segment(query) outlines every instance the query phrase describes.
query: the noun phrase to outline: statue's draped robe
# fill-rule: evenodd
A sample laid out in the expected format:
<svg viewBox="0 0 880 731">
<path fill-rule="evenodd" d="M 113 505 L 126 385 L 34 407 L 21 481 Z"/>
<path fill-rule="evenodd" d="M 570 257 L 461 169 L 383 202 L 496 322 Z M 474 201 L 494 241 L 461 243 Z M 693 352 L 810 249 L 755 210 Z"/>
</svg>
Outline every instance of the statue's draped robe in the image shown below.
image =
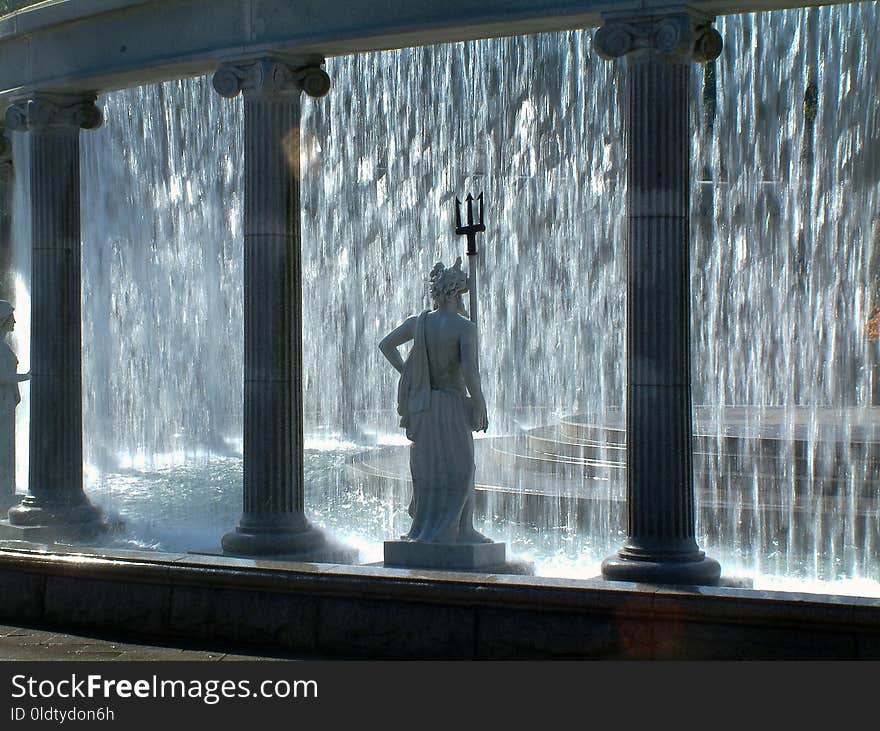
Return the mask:
<svg viewBox="0 0 880 731">
<path fill-rule="evenodd" d="M 474 447 L 471 424 L 465 396 L 459 392 L 431 387 L 425 331 L 427 312 L 422 312 L 417 321 L 414 342 L 404 366 L 398 389 L 398 410 L 407 438 L 411 440 L 410 461 L 413 491 L 409 512 L 414 521 L 406 539 L 438 543 L 456 543 L 463 532 L 471 528 L 471 516 L 474 487 Z"/>
</svg>

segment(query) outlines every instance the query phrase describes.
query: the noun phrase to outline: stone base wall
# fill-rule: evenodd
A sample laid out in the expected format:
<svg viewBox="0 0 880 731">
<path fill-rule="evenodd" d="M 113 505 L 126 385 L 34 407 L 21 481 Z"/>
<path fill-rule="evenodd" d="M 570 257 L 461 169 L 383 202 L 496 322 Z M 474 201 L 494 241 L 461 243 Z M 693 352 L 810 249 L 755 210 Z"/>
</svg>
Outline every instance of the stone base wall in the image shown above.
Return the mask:
<svg viewBox="0 0 880 731">
<path fill-rule="evenodd" d="M 720 587 L 662 587 L 596 580 L 580 581 L 527 577 L 384 569 L 374 566 L 295 564 L 189 555 L 129 552 L 27 550 L 19 548 L 0 551 L 0 621 L 70 629 L 79 628 L 115 632 L 134 639 L 203 640 L 281 648 L 320 657 L 462 659 L 880 659 L 880 599 L 798 594 Z"/>
</svg>

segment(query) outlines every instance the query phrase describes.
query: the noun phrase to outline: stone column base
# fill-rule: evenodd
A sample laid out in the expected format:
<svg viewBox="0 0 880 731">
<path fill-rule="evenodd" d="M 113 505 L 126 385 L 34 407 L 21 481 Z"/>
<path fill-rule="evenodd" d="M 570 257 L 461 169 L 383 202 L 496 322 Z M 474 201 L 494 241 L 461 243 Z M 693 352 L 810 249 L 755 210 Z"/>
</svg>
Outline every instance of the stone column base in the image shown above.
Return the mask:
<svg viewBox="0 0 880 731">
<path fill-rule="evenodd" d="M 718 561 L 707 557 L 700 552 L 694 560 L 664 560 L 653 561 L 645 559 L 624 558 L 619 554 L 605 559 L 602 564 L 602 578 L 609 580 L 615 580 L 639 583 L 715 586 L 720 583 L 721 567 Z"/>
<path fill-rule="evenodd" d="M 198 552 L 210 555 L 219 555 L 268 558 L 300 562 L 339 563 L 351 564 L 357 561 L 358 551 L 328 539 L 324 532 L 311 525 L 303 530 L 281 529 L 269 529 L 261 530 L 254 528 L 243 529 L 239 527 L 223 536 L 221 543 L 223 552 Z"/>
<path fill-rule="evenodd" d="M 100 521 L 88 523 L 71 524 L 21 526 L 12 524 L 7 520 L 0 520 L 0 540 L 26 542 L 35 544 L 72 543 L 80 543 L 92 540 L 108 532 L 110 528 Z"/>
<path fill-rule="evenodd" d="M 9 520 L 0 520 L 0 540 L 27 541 L 34 543 L 63 543 L 87 541 L 105 533 L 121 531 L 124 526 L 120 523 L 108 523 L 102 512 L 87 500 L 74 504 L 39 501 L 29 494 L 17 505 L 9 509 Z"/>
<path fill-rule="evenodd" d="M 76 499 L 53 501 L 42 499 L 29 494 L 23 497 L 15 496 L 17 503 L 8 509 L 8 519 L 0 521 L 0 539 L 27 541 L 36 543 L 77 542 L 90 540 L 102 534 L 124 530 L 122 522 L 108 522 L 101 509 L 92 505 L 84 495 Z"/>
<path fill-rule="evenodd" d="M 23 527 L 48 527 L 95 524 L 101 525 L 102 513 L 100 509 L 93 506 L 83 494 L 80 492 L 69 499 L 65 494 L 61 500 L 53 500 L 42 498 L 29 494 L 24 497 L 19 504 L 8 510 L 8 520 L 11 525 Z"/>
</svg>

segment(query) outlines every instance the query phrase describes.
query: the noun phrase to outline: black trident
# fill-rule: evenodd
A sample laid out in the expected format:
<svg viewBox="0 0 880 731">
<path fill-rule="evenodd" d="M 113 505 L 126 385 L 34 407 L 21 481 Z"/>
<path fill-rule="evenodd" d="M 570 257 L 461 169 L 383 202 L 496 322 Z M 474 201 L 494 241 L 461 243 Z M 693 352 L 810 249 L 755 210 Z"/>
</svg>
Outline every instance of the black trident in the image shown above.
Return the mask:
<svg viewBox="0 0 880 731">
<path fill-rule="evenodd" d="M 469 193 L 466 198 L 467 208 L 467 225 L 462 225 L 461 216 L 461 201 L 456 197 L 455 202 L 456 206 L 455 217 L 456 225 L 455 234 L 467 236 L 468 273 L 469 287 L 469 311 L 470 319 L 475 325 L 477 321 L 477 259 L 478 253 L 476 239 L 476 234 L 485 231 L 483 194 L 481 193 L 476 199 L 479 203 L 479 220 L 475 223 L 473 213 L 474 197 Z"/>
<path fill-rule="evenodd" d="M 466 198 L 467 208 L 467 225 L 462 225 L 461 216 L 461 201 L 456 197 L 455 202 L 456 206 L 455 217 L 456 226 L 455 234 L 467 236 L 468 274 L 469 298 L 469 318 L 477 326 L 477 259 L 478 253 L 476 241 L 476 233 L 485 232 L 483 195 L 481 191 L 477 199 L 479 203 L 479 220 L 475 223 L 473 215 L 473 196 L 469 193 Z"/>
</svg>

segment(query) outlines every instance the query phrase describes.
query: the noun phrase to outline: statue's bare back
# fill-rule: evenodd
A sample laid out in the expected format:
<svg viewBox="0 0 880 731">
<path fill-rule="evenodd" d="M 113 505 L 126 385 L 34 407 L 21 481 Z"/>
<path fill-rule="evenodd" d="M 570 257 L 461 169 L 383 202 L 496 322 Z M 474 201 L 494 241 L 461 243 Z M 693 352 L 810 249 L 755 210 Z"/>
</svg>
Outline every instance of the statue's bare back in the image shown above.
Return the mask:
<svg viewBox="0 0 880 731">
<path fill-rule="evenodd" d="M 453 390 L 464 395 L 466 391 L 465 380 L 462 369 L 462 362 L 467 357 L 468 351 L 472 350 L 476 335 L 476 327 L 472 322 L 458 314 L 441 311 L 432 311 L 426 316 L 425 333 L 431 384 L 433 388 Z"/>
</svg>

